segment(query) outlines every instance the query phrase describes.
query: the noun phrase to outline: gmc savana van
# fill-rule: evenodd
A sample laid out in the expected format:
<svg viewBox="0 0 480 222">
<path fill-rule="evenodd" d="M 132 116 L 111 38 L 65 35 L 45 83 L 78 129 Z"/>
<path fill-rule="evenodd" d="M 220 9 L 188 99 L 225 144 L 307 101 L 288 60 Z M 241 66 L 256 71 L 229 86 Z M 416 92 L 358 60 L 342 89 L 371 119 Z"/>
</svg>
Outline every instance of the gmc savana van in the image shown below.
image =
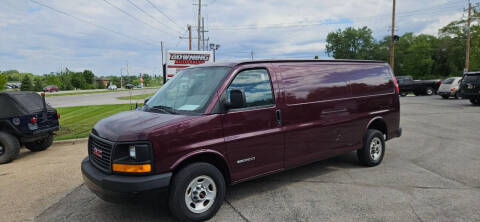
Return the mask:
<svg viewBox="0 0 480 222">
<path fill-rule="evenodd" d="M 173 215 L 183 221 L 197 221 L 209 219 L 215 215 L 224 200 L 226 186 L 292 168 L 353 151 L 357 152 L 359 162 L 368 167 L 379 165 L 385 154 L 385 141 L 401 136 L 399 94 L 395 78 L 388 64 L 373 61 L 305 60 L 274 60 L 270 61 L 258 61 L 219 63 L 186 69 L 182 71 L 169 81 L 140 109 L 117 114 L 99 121 L 91 131 L 88 146 L 88 157 L 83 160 L 81 167 L 85 182 L 89 189 L 103 199 L 110 201 L 147 196 L 153 198 L 158 191 L 168 190 L 169 207 Z"/>
</svg>

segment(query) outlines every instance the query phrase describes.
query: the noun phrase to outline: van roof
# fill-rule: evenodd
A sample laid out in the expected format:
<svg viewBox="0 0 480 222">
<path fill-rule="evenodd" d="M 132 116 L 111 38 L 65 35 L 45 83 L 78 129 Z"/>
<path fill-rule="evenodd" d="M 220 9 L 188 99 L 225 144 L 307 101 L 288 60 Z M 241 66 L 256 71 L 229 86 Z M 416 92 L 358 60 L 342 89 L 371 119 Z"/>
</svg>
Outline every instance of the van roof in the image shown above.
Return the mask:
<svg viewBox="0 0 480 222">
<path fill-rule="evenodd" d="M 217 62 L 213 64 L 208 64 L 197 66 L 192 67 L 192 68 L 197 67 L 218 66 L 234 67 L 240 65 L 246 64 L 267 63 L 278 63 L 299 62 L 309 62 L 322 63 L 329 62 L 336 63 L 334 62 L 343 63 L 383 63 L 387 63 L 383 61 L 363 60 L 355 60 L 333 59 L 320 59 L 316 60 L 312 59 L 260 59 L 258 60 L 243 60 L 227 61 Z"/>
</svg>

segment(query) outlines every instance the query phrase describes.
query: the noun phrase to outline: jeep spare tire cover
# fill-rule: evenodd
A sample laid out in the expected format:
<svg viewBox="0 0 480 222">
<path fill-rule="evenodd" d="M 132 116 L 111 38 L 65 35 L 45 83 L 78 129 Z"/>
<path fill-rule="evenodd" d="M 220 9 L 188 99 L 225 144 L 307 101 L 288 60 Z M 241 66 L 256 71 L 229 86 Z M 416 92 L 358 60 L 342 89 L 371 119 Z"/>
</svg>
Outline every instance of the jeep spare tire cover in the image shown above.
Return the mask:
<svg viewBox="0 0 480 222">
<path fill-rule="evenodd" d="M 0 95 L 0 107 L 2 107 L 0 110 L 0 118 L 5 118 L 9 117 L 26 115 L 42 111 L 43 109 L 43 99 L 40 95 L 35 92 L 2 92 Z M 47 103 L 47 109 L 51 109 L 51 108 Z"/>
</svg>

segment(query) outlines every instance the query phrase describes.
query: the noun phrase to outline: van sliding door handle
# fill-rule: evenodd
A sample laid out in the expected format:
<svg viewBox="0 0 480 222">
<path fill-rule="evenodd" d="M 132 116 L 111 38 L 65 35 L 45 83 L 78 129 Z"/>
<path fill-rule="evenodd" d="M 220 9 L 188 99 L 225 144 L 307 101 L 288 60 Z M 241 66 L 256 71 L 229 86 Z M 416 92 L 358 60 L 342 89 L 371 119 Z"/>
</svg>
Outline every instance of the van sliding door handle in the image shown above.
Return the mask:
<svg viewBox="0 0 480 222">
<path fill-rule="evenodd" d="M 282 119 L 281 110 L 276 110 L 275 112 L 276 120 L 278 125 L 282 125 Z"/>
</svg>

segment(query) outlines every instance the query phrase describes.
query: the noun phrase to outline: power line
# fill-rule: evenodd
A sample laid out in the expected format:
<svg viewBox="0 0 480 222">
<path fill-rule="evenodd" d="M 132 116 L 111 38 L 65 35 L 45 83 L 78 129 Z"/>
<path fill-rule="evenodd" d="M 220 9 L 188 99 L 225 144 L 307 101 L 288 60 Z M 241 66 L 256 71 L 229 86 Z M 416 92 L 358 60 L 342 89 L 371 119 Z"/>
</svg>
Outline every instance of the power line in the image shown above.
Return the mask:
<svg viewBox="0 0 480 222">
<path fill-rule="evenodd" d="M 302 23 L 282 23 L 263 25 L 256 25 L 228 26 L 209 26 L 211 30 L 226 31 L 246 30 L 251 29 L 262 29 L 285 28 L 305 27 L 323 25 L 327 25 L 344 24 L 340 22 L 328 21 L 326 22 Z M 447 4 L 438 5 L 442 7 L 432 7 L 420 9 L 398 13 L 396 17 L 401 17 L 417 15 L 421 14 L 422 15 L 427 15 L 437 13 L 440 11 L 448 10 L 459 6 L 453 6 L 453 3 L 457 3 L 460 1 L 454 1 L 456 2 L 451 2 Z M 392 14 L 385 14 L 381 15 L 360 17 L 353 17 L 348 19 L 353 19 L 357 20 L 362 19 L 366 19 L 384 17 L 390 17 Z M 426 9 L 429 12 L 425 12 Z"/>
<path fill-rule="evenodd" d="M 114 30 L 101 25 L 99 25 L 79 17 L 73 15 L 68 13 L 52 7 L 43 3 L 39 2 L 35 0 L 29 0 L 32 2 L 41 6 L 49 9 L 58 13 L 72 18 L 76 20 L 96 27 L 107 31 L 129 39 L 138 41 L 151 45 L 158 47 L 159 46 L 155 43 L 133 37 Z"/>
<path fill-rule="evenodd" d="M 141 8 L 130 0 L 127 0 L 130 4 L 140 11 L 148 16 L 160 24 L 169 28 L 173 30 L 175 29 L 170 26 L 166 24 L 165 24 L 150 14 L 146 11 Z M 183 33 L 181 31 L 175 30 L 176 31 L 179 33 Z M 183 32 L 183 29 L 179 29 L 182 30 Z"/>
<path fill-rule="evenodd" d="M 156 5 L 149 0 L 146 0 L 150 5 L 160 13 L 166 17 L 166 18 L 179 27 L 183 27 L 178 24 L 166 14 L 161 10 L 157 7 L 156 6 Z"/>
<path fill-rule="evenodd" d="M 177 34 L 171 33 L 166 31 L 166 28 L 165 30 L 159 29 L 156 27 L 144 21 L 139 19 L 121 8 L 113 4 L 107 0 L 102 0 L 106 3 L 124 14 L 141 23 L 150 27 L 151 28 L 163 33 L 167 33 L 170 34 L 175 35 Z"/>
</svg>

